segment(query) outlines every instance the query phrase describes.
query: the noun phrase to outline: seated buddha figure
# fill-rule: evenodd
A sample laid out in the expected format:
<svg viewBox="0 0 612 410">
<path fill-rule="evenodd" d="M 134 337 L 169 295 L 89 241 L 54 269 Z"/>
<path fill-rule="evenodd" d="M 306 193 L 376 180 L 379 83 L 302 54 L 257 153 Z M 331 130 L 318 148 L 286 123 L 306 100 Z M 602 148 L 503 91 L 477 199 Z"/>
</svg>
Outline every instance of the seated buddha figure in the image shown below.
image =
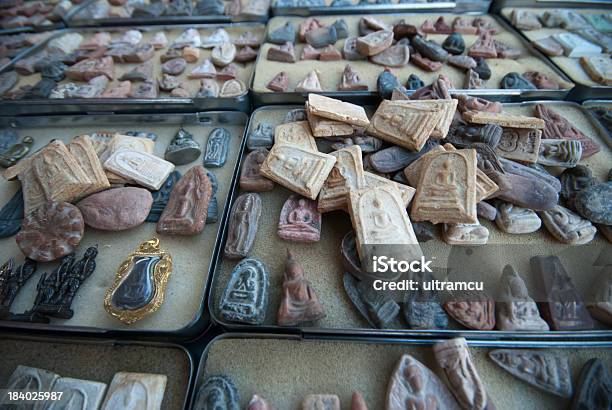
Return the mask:
<svg viewBox="0 0 612 410">
<path fill-rule="evenodd" d="M 292 252 L 288 250 L 287 255 L 282 291 L 281 304 L 277 316 L 278 325 L 283 326 L 295 326 L 307 322 L 312 322 L 320 319 L 325 316 L 324 308 L 319 301 L 314 289 L 309 281 L 304 278 L 304 271 L 300 264 L 296 261 Z"/>
<path fill-rule="evenodd" d="M 321 216 L 316 207 L 316 202 L 295 196 L 291 196 L 286 202 L 281 212 L 278 228 L 278 235 L 284 239 L 297 242 L 315 242 L 320 239 L 321 221 Z"/>
<path fill-rule="evenodd" d="M 500 298 L 496 305 L 497 320 L 496 325 L 500 330 L 549 330 L 548 324 L 541 318 L 536 304 L 533 299 L 529 296 L 527 288 L 523 280 L 514 269 L 509 265 L 505 265 L 501 279 Z"/>
</svg>

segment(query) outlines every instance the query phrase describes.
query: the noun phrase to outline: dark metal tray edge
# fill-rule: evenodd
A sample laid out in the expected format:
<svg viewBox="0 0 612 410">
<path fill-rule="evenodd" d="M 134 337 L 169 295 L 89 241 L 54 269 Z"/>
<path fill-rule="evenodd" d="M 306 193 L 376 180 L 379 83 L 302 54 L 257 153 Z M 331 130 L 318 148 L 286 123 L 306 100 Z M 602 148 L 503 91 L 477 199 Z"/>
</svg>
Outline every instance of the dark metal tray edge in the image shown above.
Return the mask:
<svg viewBox="0 0 612 410">
<path fill-rule="evenodd" d="M 567 1 L 551 0 L 493 0 L 491 7 L 490 12 L 498 14 L 502 8 L 509 7 L 519 7 L 542 8 L 603 8 L 610 7 L 610 2 L 607 0 L 571 0 Z"/>
<path fill-rule="evenodd" d="M 422 12 L 422 13 L 439 11 L 450 12 L 456 11 L 462 2 L 450 1 L 423 3 L 405 3 L 383 4 L 369 4 L 365 5 L 355 4 L 348 6 L 313 6 L 279 7 L 275 5 L 276 0 L 272 0 L 271 10 L 273 16 L 301 16 L 305 17 L 309 16 L 336 15 L 345 15 L 365 13 L 405 13 L 410 12 L 415 13 Z M 477 12 L 480 11 L 487 12 L 489 1 L 478 2 L 473 11 Z"/>
</svg>

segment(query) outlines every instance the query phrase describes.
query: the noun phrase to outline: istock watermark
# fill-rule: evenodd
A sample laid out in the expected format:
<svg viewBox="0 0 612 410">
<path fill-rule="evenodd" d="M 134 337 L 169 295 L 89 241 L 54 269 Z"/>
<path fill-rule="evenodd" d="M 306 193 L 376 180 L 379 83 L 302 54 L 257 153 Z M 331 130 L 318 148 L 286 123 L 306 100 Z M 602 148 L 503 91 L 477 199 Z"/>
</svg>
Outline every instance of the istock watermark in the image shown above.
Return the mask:
<svg viewBox="0 0 612 410">
<path fill-rule="evenodd" d="M 426 260 L 424 256 L 421 256 L 419 260 L 408 261 L 404 260 L 397 260 L 393 257 L 383 256 L 373 256 L 372 260 L 373 264 L 373 271 L 376 273 L 388 273 L 386 272 L 402 273 L 413 272 L 411 273 L 426 272 L 432 273 L 433 272 L 430 266 L 433 261 L 431 260 Z"/>
</svg>

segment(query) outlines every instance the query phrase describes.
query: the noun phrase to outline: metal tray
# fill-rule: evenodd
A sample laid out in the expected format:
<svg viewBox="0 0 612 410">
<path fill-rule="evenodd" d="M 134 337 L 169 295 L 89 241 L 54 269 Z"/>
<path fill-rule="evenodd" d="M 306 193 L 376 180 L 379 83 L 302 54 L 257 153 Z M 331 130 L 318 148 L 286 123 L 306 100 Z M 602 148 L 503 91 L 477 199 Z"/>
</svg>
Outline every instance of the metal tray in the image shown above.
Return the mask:
<svg viewBox="0 0 612 410">
<path fill-rule="evenodd" d="M 510 90 L 504 89 L 476 89 L 472 90 L 458 89 L 452 92 L 463 93 L 482 97 L 492 100 L 507 102 L 515 102 L 527 100 L 548 99 L 564 100 L 570 90 L 569 88 L 562 90 L 528 90 L 514 89 Z M 263 50 L 258 55 L 250 84 L 250 89 L 252 94 L 254 107 L 276 104 L 302 104 L 307 98 L 307 93 L 301 93 L 293 91 L 283 92 L 268 92 L 256 91 L 254 87 L 255 75 L 260 65 L 260 60 L 266 60 Z M 494 15 L 487 15 L 480 13 L 476 13 L 469 16 L 477 16 L 482 15 L 494 19 L 505 30 L 519 39 L 528 52 L 542 61 L 556 74 L 563 80 L 571 84 L 571 82 L 564 73 L 548 60 L 523 37 L 515 34 L 512 28 L 502 19 Z M 320 94 L 360 104 L 372 104 L 380 101 L 379 92 L 375 91 L 325 91 Z M 409 14 L 393 16 L 393 22 L 403 17 L 412 16 Z M 452 20 L 455 14 L 440 14 Z M 270 28 L 269 24 L 266 31 L 266 38 Z M 379 66 L 382 73 L 383 66 Z M 380 19 L 386 16 L 379 16 Z"/>
<path fill-rule="evenodd" d="M 124 98 L 126 99 L 110 98 L 75 99 L 44 99 L 18 100 L 0 99 L 0 109 L 1 115 L 23 115 L 61 113 L 85 113 L 100 112 L 105 113 L 112 112 L 116 113 L 137 112 L 195 112 L 213 110 L 229 110 L 247 112 L 250 108 L 249 92 L 248 87 L 249 80 L 244 82 L 247 88 L 241 96 L 226 98 L 183 98 L 161 97 L 149 99 Z M 228 24 L 166 25 L 153 26 L 105 27 L 103 31 L 118 32 L 130 29 L 135 29 L 145 32 L 153 32 L 161 30 L 185 30 L 189 28 L 214 30 L 216 28 L 232 28 L 248 30 L 260 29 L 264 26 L 259 23 L 233 23 Z M 1 71 L 11 70 L 18 60 L 27 57 L 44 50 L 51 39 L 69 32 L 87 33 L 98 32 L 101 28 L 89 27 L 87 28 L 61 30 L 48 40 L 30 49 L 2 69 Z M 252 62 L 245 65 L 253 71 L 256 65 Z"/>
<path fill-rule="evenodd" d="M 571 91 L 567 97 L 568 100 L 579 102 L 592 99 L 607 99 L 612 98 L 612 87 L 600 86 L 587 86 L 576 82 L 576 87 Z"/>
<path fill-rule="evenodd" d="M 574 79 L 571 74 L 567 72 L 555 62 L 555 58 L 540 53 L 551 65 L 555 67 L 574 83 L 575 87 L 568 93 L 566 99 L 569 100 L 579 102 L 590 99 L 608 99 L 612 98 L 612 86 L 597 85 L 589 85 L 580 82 L 580 79 Z M 506 14 L 502 13 L 504 7 L 499 9 L 498 13 L 505 23 L 515 31 L 519 33 L 521 37 L 531 44 L 531 41 L 525 30 L 521 30 L 514 27 Z M 567 6 L 568 3 L 564 3 L 558 6 L 549 5 L 547 1 L 542 4 L 540 3 L 527 5 L 526 8 L 534 8 L 551 9 L 557 7 L 572 8 Z M 610 1 L 603 5 L 596 2 L 588 6 L 597 6 L 603 12 L 605 7 L 609 7 Z M 506 7 L 509 8 L 517 8 L 513 5 Z M 534 32 L 539 30 L 533 30 Z"/>
<path fill-rule="evenodd" d="M 559 8 L 579 8 L 602 7 L 609 7 L 610 3 L 609 0 L 569 0 L 565 1 L 551 0 L 493 0 L 491 6 L 490 12 L 493 13 L 499 14 L 502 8 L 509 7 L 526 7 Z"/>
<path fill-rule="evenodd" d="M 16 34 L 26 32 L 32 32 L 34 28 L 27 26 L 23 27 L 21 27 L 6 29 L 1 29 L 0 31 L 0 35 Z"/>
<path fill-rule="evenodd" d="M 39 32 L 55 30 L 61 29 L 65 28 L 65 24 L 62 19 L 62 21 L 56 22 L 51 24 L 31 26 L 26 26 L 11 28 L 4 29 L 0 29 L 0 35 L 20 33 L 27 32 Z"/>
<path fill-rule="evenodd" d="M 205 15 L 183 16 L 167 16 L 163 15 L 158 17 L 141 17 L 133 18 L 109 17 L 96 19 L 94 18 L 79 18 L 77 14 L 99 0 L 88 0 L 67 14 L 64 19 L 66 26 L 71 28 L 78 27 L 91 27 L 137 25 L 150 25 L 185 24 L 189 23 L 200 24 L 249 22 L 258 22 L 265 23 L 268 19 L 268 13 L 260 16 L 248 15 L 240 15 L 236 16 L 226 15 Z"/>
<path fill-rule="evenodd" d="M 350 6 L 331 6 L 331 1 L 326 1 L 327 6 L 300 6 L 290 7 L 276 6 L 276 0 L 272 0 L 272 4 L 271 8 L 273 16 L 304 16 L 331 15 L 381 13 L 433 12 L 431 11 L 449 12 L 487 12 L 491 1 L 452 1 L 412 3 L 374 4 L 357 4 L 357 2 Z"/>
<path fill-rule="evenodd" d="M 357 338 L 338 335 L 305 337 L 274 334 L 228 333 L 215 338 L 206 346 L 198 365 L 190 407 L 193 408 L 198 389 L 208 375 L 223 375 L 231 377 L 238 389 L 242 409 L 255 393 L 265 398 L 280 408 L 298 408 L 301 401 L 306 394 L 337 394 L 344 409 L 350 403 L 352 392 L 357 389 L 364 395 L 369 408 L 383 408 L 382 400 L 386 395 L 388 380 L 402 354 L 410 354 L 443 378 L 432 352 L 431 345 L 439 340 L 375 338 Z M 498 408 L 515 408 L 516 397 L 521 397 L 522 409 L 565 408 L 569 400 L 543 393 L 529 385 L 516 379 L 489 360 L 486 354 L 493 348 L 555 348 L 555 353 L 568 357 L 575 376 L 588 358 L 598 357 L 609 365 L 611 358 L 609 351 L 611 342 L 593 343 L 531 343 L 469 340 L 470 353 L 487 391 Z"/>
<path fill-rule="evenodd" d="M 196 357 L 184 347 L 178 344 L 92 338 L 63 338 L 26 334 L 0 333 L 0 349 L 5 354 L 0 372 L 0 386 L 4 387 L 12 371 L 20 364 L 37 367 L 57 373 L 61 376 L 99 381 L 109 384 L 114 374 L 121 371 L 166 374 L 168 378 L 162 408 L 178 410 L 185 408 L 190 399 L 189 395 L 196 368 Z M 98 361 L 92 365 L 92 360 Z M 10 351 L 2 348 L 9 347 Z M 13 345 L 19 342 L 19 346 Z"/>
<path fill-rule="evenodd" d="M 232 270 L 236 262 L 223 258 L 223 251 L 227 237 L 228 216 L 221 232 L 219 255 L 216 261 L 215 272 L 208 297 L 209 311 L 214 322 L 231 331 L 286 332 L 306 335 L 310 334 L 351 335 L 371 337 L 402 337 L 439 338 L 463 336 L 472 340 L 503 341 L 547 341 L 554 342 L 564 340 L 612 340 L 612 329 L 602 329 L 587 331 L 549 331 L 545 332 L 479 331 L 456 327 L 442 330 L 424 330 L 408 329 L 402 320 L 396 319 L 391 329 L 377 329 L 370 327 L 357 311 L 346 295 L 342 283 L 343 269 L 339 252 L 340 242 L 345 233 L 352 229 L 348 215 L 340 211 L 327 214 L 323 217 L 321 241 L 313 244 L 301 244 L 280 240 L 276 234 L 279 208 L 291 192 L 277 185 L 272 191 L 260 193 L 264 212 L 260 219 L 257 238 L 248 256 L 259 258 L 267 265 L 270 273 L 269 299 L 265 324 L 256 326 L 228 322 L 220 317 L 218 305 Z M 312 327 L 277 327 L 275 318 L 285 257 L 278 250 L 293 249 L 306 272 L 306 278 L 312 282 L 321 301 L 328 311 L 328 317 Z M 528 257 L 539 254 L 558 254 L 562 251 L 582 248 L 563 245 L 553 240 L 543 229 L 531 235 L 502 235 L 493 222 L 480 220 L 491 231 L 489 243 L 498 245 L 493 251 L 499 251 L 499 258 L 505 258 L 507 262 L 496 262 L 501 266 L 490 267 L 496 271 L 483 279 L 490 293 L 495 292 L 503 263 L 512 263 L 526 281 L 529 288 Z M 531 112 L 531 105 L 542 103 L 562 111 L 581 129 L 591 128 L 591 135 L 601 140 L 602 152 L 586 160 L 597 176 L 607 175 L 609 165 L 612 161 L 612 141 L 592 115 L 579 105 L 571 102 L 538 101 L 530 102 L 503 104 L 506 109 Z M 289 110 L 304 106 L 268 106 L 255 110 L 250 119 L 246 135 L 263 119 L 277 125 Z M 528 254 L 514 260 L 499 249 L 529 242 Z M 439 240 L 434 240 L 421 245 L 435 256 L 440 257 L 450 246 Z M 580 275 L 572 274 L 573 279 L 584 296 L 590 292 L 590 283 L 584 274 Z M 599 236 L 592 252 L 599 251 L 599 247 L 612 246 Z M 242 192 L 237 182 L 232 188 L 230 203 Z M 567 257 L 560 255 L 571 273 L 573 268 L 568 266 Z M 241 162 L 247 152 L 243 151 L 240 158 Z"/>
<path fill-rule="evenodd" d="M 220 232 L 228 213 L 227 205 L 238 169 L 238 155 L 242 147 L 247 120 L 247 116 L 239 112 L 209 112 L 192 114 L 106 115 L 26 117 L 0 117 L 0 128 L 10 127 L 16 130 L 20 137 L 31 134 L 35 141 L 34 149 L 38 149 L 54 138 L 69 139 L 76 135 L 103 130 L 112 131 L 142 130 L 157 133 L 156 154 L 162 156 L 166 146 L 180 126 L 184 126 L 205 149 L 208 134 L 216 127 L 226 127 L 232 133 L 228 159 L 223 167 L 211 169 L 216 175 L 219 183 L 217 198 L 219 206 L 219 221 L 206 226 L 203 233 L 195 237 L 160 236 L 161 246 L 173 255 L 175 268 L 168 285 L 166 300 L 159 311 L 130 326 L 123 324 L 106 313 L 103 308 L 104 293 L 114 277 L 114 273 L 123 258 L 142 241 L 155 235 L 155 224 L 147 223 L 127 231 L 113 233 L 95 230 L 88 228 L 77 253 L 78 258 L 88 245 L 99 244 L 100 254 L 97 259 L 97 269 L 79 290 L 72 305 L 76 315 L 70 320 L 52 319 L 50 324 L 9 321 L 0 321 L 0 328 L 45 331 L 94 333 L 110 337 L 116 335 L 163 340 L 184 340 L 195 337 L 205 331 L 210 324 L 206 301 L 207 291 L 218 255 Z M 36 286 L 41 274 L 54 268 L 58 263 L 39 264 L 37 272 L 21 289 L 12 306 L 12 313 L 19 313 L 31 307 L 36 294 Z M 24 257 L 16 246 L 14 236 L 0 240 L 0 248 L 5 259 L 13 255 L 20 264 Z M 18 188 L 18 182 L 0 182 L 4 204 Z M 201 156 L 197 161 L 176 168 L 182 173 L 202 160 Z M 119 243 L 116 253 L 111 252 L 114 243 Z"/>
</svg>

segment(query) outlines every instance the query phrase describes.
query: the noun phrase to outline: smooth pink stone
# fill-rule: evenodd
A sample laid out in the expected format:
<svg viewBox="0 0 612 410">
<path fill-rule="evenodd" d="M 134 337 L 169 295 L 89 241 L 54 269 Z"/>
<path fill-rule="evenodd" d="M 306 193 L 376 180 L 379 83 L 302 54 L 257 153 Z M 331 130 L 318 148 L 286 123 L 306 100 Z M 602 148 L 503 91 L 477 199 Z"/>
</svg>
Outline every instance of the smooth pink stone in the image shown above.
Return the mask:
<svg viewBox="0 0 612 410">
<path fill-rule="evenodd" d="M 290 241 L 308 243 L 320 241 L 321 223 L 321 215 L 317 208 L 317 202 L 295 195 L 291 195 L 284 204 L 280 215 L 278 229 L 278 235 L 283 239 Z"/>
<path fill-rule="evenodd" d="M 147 189 L 135 187 L 125 187 L 121 188 L 116 188 L 100 192 L 89 196 L 76 204 L 81 211 L 86 224 L 91 227 L 102 230 L 117 231 L 129 229 L 138 226 L 144 222 L 150 211 L 153 201 L 152 195 Z"/>
</svg>

